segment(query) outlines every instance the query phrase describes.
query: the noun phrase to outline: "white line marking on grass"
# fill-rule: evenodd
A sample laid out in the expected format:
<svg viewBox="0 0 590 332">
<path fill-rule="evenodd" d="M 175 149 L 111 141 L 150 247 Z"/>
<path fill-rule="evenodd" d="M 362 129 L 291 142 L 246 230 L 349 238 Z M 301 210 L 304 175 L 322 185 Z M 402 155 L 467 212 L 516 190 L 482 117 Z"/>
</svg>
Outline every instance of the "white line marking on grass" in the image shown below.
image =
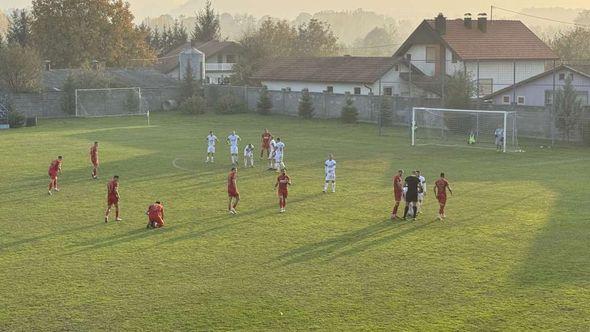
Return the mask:
<svg viewBox="0 0 590 332">
<path fill-rule="evenodd" d="M 185 171 L 192 172 L 192 170 L 188 169 L 178 165 L 177 162 L 177 161 L 182 160 L 184 160 L 184 158 L 175 158 L 172 162 L 173 167 L 177 168 L 177 169 Z"/>
<path fill-rule="evenodd" d="M 516 167 L 536 166 L 541 165 L 556 165 L 574 163 L 579 162 L 590 161 L 590 158 L 575 158 L 577 159 L 572 159 L 556 160 L 548 161 L 534 162 L 524 163 L 516 165 Z"/>
</svg>

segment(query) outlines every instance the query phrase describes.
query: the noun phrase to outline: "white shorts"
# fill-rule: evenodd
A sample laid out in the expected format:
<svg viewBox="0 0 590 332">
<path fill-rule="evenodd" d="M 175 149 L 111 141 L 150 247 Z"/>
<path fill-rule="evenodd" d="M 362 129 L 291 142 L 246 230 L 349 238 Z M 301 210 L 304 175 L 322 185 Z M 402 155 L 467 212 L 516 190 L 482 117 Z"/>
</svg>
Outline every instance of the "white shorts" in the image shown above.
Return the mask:
<svg viewBox="0 0 590 332">
<path fill-rule="evenodd" d="M 418 201 L 423 201 L 424 199 L 424 193 L 418 193 Z"/>
<path fill-rule="evenodd" d="M 216 149 L 215 146 L 208 146 L 207 151 L 207 153 L 215 153 Z"/>
<path fill-rule="evenodd" d="M 252 158 L 253 157 L 253 153 L 251 151 L 250 153 L 246 152 L 245 154 L 244 152 L 244 157 L 248 158 Z"/>
<path fill-rule="evenodd" d="M 230 152 L 233 156 L 234 154 L 237 155 L 238 153 L 238 147 L 236 146 L 231 146 L 230 148 Z"/>
<path fill-rule="evenodd" d="M 274 150 L 271 146 L 268 159 L 273 159 L 275 154 Z"/>
<path fill-rule="evenodd" d="M 336 176 L 335 173 L 327 173 L 325 179 L 325 181 L 334 181 L 336 180 Z"/>
</svg>

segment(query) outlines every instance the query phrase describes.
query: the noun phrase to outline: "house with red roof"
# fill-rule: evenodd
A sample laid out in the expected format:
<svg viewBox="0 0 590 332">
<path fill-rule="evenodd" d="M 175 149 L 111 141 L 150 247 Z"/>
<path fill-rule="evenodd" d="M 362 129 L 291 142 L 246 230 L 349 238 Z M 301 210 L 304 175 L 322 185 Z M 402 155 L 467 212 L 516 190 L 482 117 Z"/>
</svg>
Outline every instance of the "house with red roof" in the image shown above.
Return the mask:
<svg viewBox="0 0 590 332">
<path fill-rule="evenodd" d="M 546 64 L 558 59 L 557 55 L 537 36 L 519 20 L 488 20 L 486 14 L 482 13 L 474 20 L 469 13 L 462 19 L 448 19 L 441 14 L 434 18 L 425 20 L 420 24 L 395 53 L 394 56 L 404 58 L 426 75 L 439 80 L 444 79 L 445 75 L 452 75 L 458 71 L 464 71 L 469 73 L 478 87 L 478 97 L 486 96 L 519 82 L 540 74 L 546 71 Z"/>
</svg>

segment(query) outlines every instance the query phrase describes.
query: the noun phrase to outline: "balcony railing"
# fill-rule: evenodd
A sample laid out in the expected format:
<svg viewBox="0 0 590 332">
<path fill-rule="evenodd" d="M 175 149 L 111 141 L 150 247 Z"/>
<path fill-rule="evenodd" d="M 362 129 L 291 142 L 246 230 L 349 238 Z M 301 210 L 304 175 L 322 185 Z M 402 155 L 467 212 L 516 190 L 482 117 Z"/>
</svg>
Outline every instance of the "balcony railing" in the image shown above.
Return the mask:
<svg viewBox="0 0 590 332">
<path fill-rule="evenodd" d="M 205 66 L 205 70 L 208 71 L 232 71 L 234 64 L 235 63 L 206 63 Z"/>
</svg>

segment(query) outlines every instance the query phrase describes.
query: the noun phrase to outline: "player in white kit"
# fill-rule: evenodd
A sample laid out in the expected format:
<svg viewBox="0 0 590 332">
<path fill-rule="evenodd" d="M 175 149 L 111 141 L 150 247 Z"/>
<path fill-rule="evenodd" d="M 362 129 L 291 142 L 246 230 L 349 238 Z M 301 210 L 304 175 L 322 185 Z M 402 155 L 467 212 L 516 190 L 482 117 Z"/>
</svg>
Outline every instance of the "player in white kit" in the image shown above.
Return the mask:
<svg viewBox="0 0 590 332">
<path fill-rule="evenodd" d="M 208 143 L 207 152 L 206 163 L 210 163 L 209 162 L 213 163 L 214 161 L 214 157 L 216 150 L 216 143 L 218 142 L 218 138 L 214 135 L 213 131 L 210 131 L 208 136 L 206 137 L 207 145 Z"/>
<path fill-rule="evenodd" d="M 284 155 L 285 145 L 281 140 L 280 138 L 277 138 L 276 141 L 274 153 L 275 157 L 274 159 L 275 163 L 275 169 L 279 171 L 283 168 L 284 168 Z"/>
<path fill-rule="evenodd" d="M 325 162 L 325 182 L 323 192 L 325 193 L 327 192 L 329 183 L 331 182 L 332 186 L 332 192 L 335 192 L 336 185 L 335 180 L 336 182 L 336 162 L 333 158 L 333 154 L 330 154 L 328 159 Z"/>
<path fill-rule="evenodd" d="M 416 170 L 416 172 L 421 184 L 421 189 L 419 186 L 418 196 L 417 209 L 418 213 L 422 213 L 421 209 L 426 191 L 426 182 L 425 177 L 421 174 L 420 170 Z"/>
<path fill-rule="evenodd" d="M 233 165 L 238 165 L 238 152 L 239 154 L 238 142 L 242 139 L 237 135 L 235 131 L 234 131 L 227 137 L 226 141 L 230 146 L 231 161 Z"/>
<path fill-rule="evenodd" d="M 254 167 L 254 145 L 252 144 L 247 144 L 244 150 L 244 164 L 246 168 L 250 167 Z"/>
<path fill-rule="evenodd" d="M 276 141 L 273 137 L 270 142 L 270 147 L 268 161 L 269 159 L 269 166 L 268 170 L 275 170 L 274 163 L 275 154 L 276 148 Z"/>
</svg>

